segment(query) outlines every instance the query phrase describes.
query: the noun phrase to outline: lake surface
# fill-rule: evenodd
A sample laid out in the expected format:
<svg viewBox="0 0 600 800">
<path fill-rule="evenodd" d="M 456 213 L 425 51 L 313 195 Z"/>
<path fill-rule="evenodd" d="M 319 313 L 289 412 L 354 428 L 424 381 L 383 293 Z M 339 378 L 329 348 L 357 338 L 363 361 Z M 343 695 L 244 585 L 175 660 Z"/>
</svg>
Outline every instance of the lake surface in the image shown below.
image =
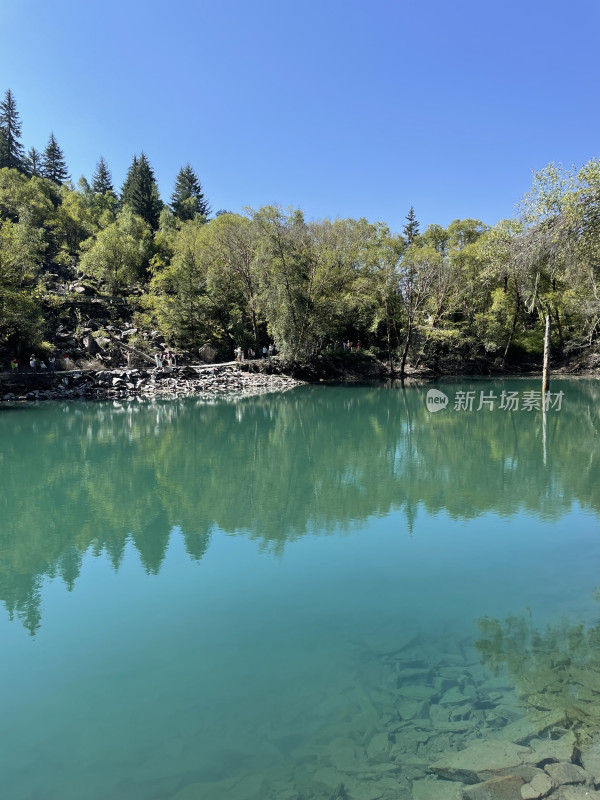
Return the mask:
<svg viewBox="0 0 600 800">
<path fill-rule="evenodd" d="M 596 701 L 593 689 L 573 682 L 573 670 L 600 669 L 599 607 L 593 594 L 600 583 L 600 382 L 592 380 L 554 380 L 549 410 L 535 408 L 539 380 L 436 383 L 449 403 L 434 414 L 427 407 L 428 386 L 303 387 L 280 394 L 210 403 L 195 400 L 2 407 L 0 417 L 0 793 L 11 800 L 219 800 L 411 797 L 411 786 L 441 754 L 476 739 L 492 737 L 535 712 L 548 713 L 566 727 L 582 724 L 570 707 Z M 550 672 L 559 655 L 568 673 L 559 687 Z"/>
</svg>

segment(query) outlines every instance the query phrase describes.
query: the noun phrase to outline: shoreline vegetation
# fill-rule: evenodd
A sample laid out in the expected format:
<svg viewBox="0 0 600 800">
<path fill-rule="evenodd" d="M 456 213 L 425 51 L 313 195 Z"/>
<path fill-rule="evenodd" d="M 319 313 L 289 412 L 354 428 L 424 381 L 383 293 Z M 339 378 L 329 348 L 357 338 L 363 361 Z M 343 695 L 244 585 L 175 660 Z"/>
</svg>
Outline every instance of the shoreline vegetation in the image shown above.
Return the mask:
<svg viewBox="0 0 600 800">
<path fill-rule="evenodd" d="M 122 188 L 115 189 L 107 162 L 100 156 L 91 180 L 71 181 L 66 160 L 53 133 L 43 153 L 21 143 L 21 123 L 14 97 L 9 89 L 0 105 L 0 372 L 18 360 L 22 369 L 32 359 L 46 366 L 66 354 L 72 367 L 109 371 L 131 366 L 131 353 L 148 364 L 168 351 L 178 353 L 178 364 L 193 365 L 200 361 L 229 362 L 237 349 L 258 354 L 273 345 L 288 376 L 320 381 L 365 373 L 396 377 L 517 373 L 541 369 L 546 317 L 551 321 L 551 367 L 575 372 L 600 369 L 600 160 L 594 158 L 579 169 L 566 170 L 552 163 L 535 174 L 530 192 L 522 199 L 517 216 L 490 226 L 478 219 L 456 219 L 446 227 L 431 223 L 423 232 L 412 206 L 398 234 L 386 224 L 362 219 L 306 220 L 301 209 L 267 206 L 241 214 L 220 210 L 213 216 L 197 174 L 189 163 L 179 170 L 169 202 L 164 203 L 146 153 L 134 156 Z"/>
<path fill-rule="evenodd" d="M 137 363 L 125 367 L 107 368 L 97 363 L 84 362 L 83 366 L 51 371 L 32 370 L 0 372 L 0 403 L 33 402 L 48 400 L 129 400 L 138 399 L 196 397 L 233 399 L 272 392 L 280 392 L 305 384 L 329 384 L 402 381 L 409 383 L 428 383 L 444 378 L 467 377 L 471 379 L 488 378 L 540 377 L 539 369 L 516 372 L 472 372 L 469 365 L 460 373 L 435 374 L 425 369 L 411 371 L 402 378 L 389 373 L 386 365 L 370 354 L 362 353 L 353 358 L 351 354 L 327 356 L 303 363 L 287 363 L 279 358 L 250 360 L 241 363 L 205 364 L 154 367 Z M 553 376 L 597 376 L 597 370 L 578 362 L 565 364 L 553 371 Z"/>
</svg>

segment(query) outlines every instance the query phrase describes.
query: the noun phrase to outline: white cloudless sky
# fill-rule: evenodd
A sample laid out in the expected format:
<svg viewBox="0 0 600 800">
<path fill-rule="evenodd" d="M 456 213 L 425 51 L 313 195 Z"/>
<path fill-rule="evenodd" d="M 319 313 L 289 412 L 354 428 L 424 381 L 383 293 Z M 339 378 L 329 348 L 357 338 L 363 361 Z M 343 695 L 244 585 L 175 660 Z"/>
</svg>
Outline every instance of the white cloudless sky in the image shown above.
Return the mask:
<svg viewBox="0 0 600 800">
<path fill-rule="evenodd" d="M 302 208 L 307 218 L 361 217 L 387 223 L 399 233 L 411 204 L 422 226 L 435 222 L 446 226 L 455 218 L 475 217 L 489 224 L 515 214 L 515 205 L 530 185 L 533 171 L 553 162 L 569 166 L 600 156 L 599 52 L 600 4 L 596 0 L 475 2 L 471 0 L 374 1 L 330 0 L 230 2 L 131 0 L 21 0 L 0 6 L 0 93 L 11 88 L 21 117 L 23 145 L 43 150 L 53 130 L 75 183 L 82 174 L 90 180 L 100 154 L 105 158 L 119 190 L 134 154 L 145 151 L 155 172 L 163 200 L 168 202 L 178 169 L 189 161 L 196 171 L 212 208 L 234 211 L 273 203 Z"/>
</svg>

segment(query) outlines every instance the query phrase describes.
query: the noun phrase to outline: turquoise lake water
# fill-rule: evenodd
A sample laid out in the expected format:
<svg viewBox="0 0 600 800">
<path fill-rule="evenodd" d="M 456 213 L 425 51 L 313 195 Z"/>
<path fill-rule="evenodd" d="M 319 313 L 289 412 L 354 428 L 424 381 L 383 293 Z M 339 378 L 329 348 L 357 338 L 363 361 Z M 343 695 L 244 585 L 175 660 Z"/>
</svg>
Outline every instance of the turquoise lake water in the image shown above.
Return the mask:
<svg viewBox="0 0 600 800">
<path fill-rule="evenodd" d="M 527 696 L 504 651 L 494 653 L 502 678 L 493 677 L 481 619 L 501 627 L 510 616 L 534 630 L 582 625 L 591 631 L 600 617 L 594 593 L 600 584 L 600 382 L 586 379 L 553 381 L 552 392 L 563 392 L 559 408 L 523 410 L 525 393 L 540 389 L 536 380 L 436 383 L 449 399 L 447 407 L 433 414 L 426 407 L 427 386 L 308 387 L 242 400 L 43 404 L 0 408 L 0 794 L 9 800 L 179 800 L 332 797 L 339 778 L 349 798 L 410 797 L 411 781 L 435 755 L 470 738 L 482 738 L 529 713 Z M 455 409 L 457 392 L 474 391 L 473 410 Z M 471 699 L 458 715 L 447 693 L 453 688 Z M 500 409 L 501 391 L 518 393 L 519 409 Z M 477 409 L 481 392 L 499 399 Z"/>
</svg>

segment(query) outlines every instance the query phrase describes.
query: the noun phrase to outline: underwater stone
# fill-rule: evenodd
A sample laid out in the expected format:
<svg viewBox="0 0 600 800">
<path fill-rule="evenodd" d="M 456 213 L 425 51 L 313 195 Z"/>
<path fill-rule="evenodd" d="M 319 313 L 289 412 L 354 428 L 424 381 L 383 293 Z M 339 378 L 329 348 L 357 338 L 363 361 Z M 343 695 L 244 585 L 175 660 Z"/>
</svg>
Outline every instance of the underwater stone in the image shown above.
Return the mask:
<svg viewBox="0 0 600 800">
<path fill-rule="evenodd" d="M 544 768 L 545 772 L 549 775 L 555 786 L 563 785 L 585 783 L 589 776 L 582 768 L 575 764 L 568 762 L 548 763 Z"/>
<path fill-rule="evenodd" d="M 423 780 L 414 781 L 412 785 L 412 792 L 413 800 L 461 800 L 461 784 L 453 781 L 423 779 Z"/>
<path fill-rule="evenodd" d="M 521 747 L 510 742 L 490 739 L 479 741 L 458 752 L 450 753 L 429 766 L 431 771 L 449 780 L 458 780 L 468 784 L 474 784 L 501 774 L 506 774 L 516 767 L 521 767 L 524 761 L 532 752 L 527 748 Z"/>
<path fill-rule="evenodd" d="M 533 738 L 539 736 L 554 726 L 563 722 L 566 714 L 562 711 L 556 711 L 551 713 L 539 714 L 531 713 L 524 717 L 506 725 L 497 734 L 497 738 L 508 741 L 516 742 L 518 744 L 526 744 Z"/>
<path fill-rule="evenodd" d="M 574 733 L 570 730 L 558 740 L 544 739 L 533 739 L 529 742 L 529 746 L 535 751 L 538 761 L 543 761 L 551 759 L 555 761 L 569 761 L 572 759 L 576 742 Z"/>
<path fill-rule="evenodd" d="M 559 800 L 600 800 L 600 792 L 591 790 L 582 786 L 564 786 L 552 797 L 556 797 Z"/>
<path fill-rule="evenodd" d="M 530 782 L 521 787 L 521 797 L 525 800 L 536 800 L 548 794 L 553 787 L 552 782 L 549 777 L 549 776 L 542 772 L 536 774 Z"/>
<path fill-rule="evenodd" d="M 596 741 L 590 748 L 581 754 L 581 759 L 584 769 L 591 774 L 594 782 L 596 784 L 600 783 L 600 741 Z"/>
<path fill-rule="evenodd" d="M 521 777 L 513 775 L 507 775 L 493 778 L 484 782 L 469 786 L 463 787 L 463 796 L 464 800 L 521 800 L 520 790 L 524 781 Z"/>
</svg>

